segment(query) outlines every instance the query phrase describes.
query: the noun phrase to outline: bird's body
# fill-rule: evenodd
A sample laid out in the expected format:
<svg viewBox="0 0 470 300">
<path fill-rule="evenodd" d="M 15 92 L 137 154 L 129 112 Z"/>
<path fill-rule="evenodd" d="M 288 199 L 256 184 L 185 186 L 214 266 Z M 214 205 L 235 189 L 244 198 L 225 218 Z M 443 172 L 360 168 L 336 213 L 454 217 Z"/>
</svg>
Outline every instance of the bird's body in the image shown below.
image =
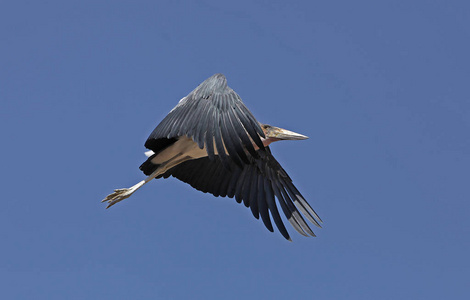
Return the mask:
<svg viewBox="0 0 470 300">
<path fill-rule="evenodd" d="M 153 154 L 150 156 L 154 157 L 149 161 L 153 164 L 158 165 L 163 163 L 171 159 L 177 153 L 185 154 L 189 159 L 195 159 L 203 157 L 208 155 L 204 147 L 202 150 L 192 139 L 186 136 L 178 137 L 178 140 L 163 150 L 157 155 L 152 151 Z"/>
<path fill-rule="evenodd" d="M 116 190 L 104 199 L 109 207 L 126 198 L 152 179 L 173 176 L 204 192 L 210 192 L 216 196 L 231 197 L 251 208 L 253 215 L 258 219 L 260 215 L 268 230 L 273 231 L 269 215 L 270 213 L 278 228 L 286 239 L 290 239 L 280 217 L 275 200 L 276 198 L 288 220 L 300 234 L 314 236 L 314 234 L 302 217 L 299 211 L 311 222 L 320 227 L 321 220 L 292 183 L 292 181 L 272 155 L 268 147 L 270 143 L 280 140 L 300 140 L 308 137 L 273 126 L 258 123 L 254 117 L 245 106 L 238 95 L 227 84 L 225 77 L 221 74 L 216 74 L 202 83 L 176 106 L 153 131 L 144 146 L 151 150 L 145 153 L 149 158 L 139 167 L 148 177 L 130 188 Z"/>
</svg>

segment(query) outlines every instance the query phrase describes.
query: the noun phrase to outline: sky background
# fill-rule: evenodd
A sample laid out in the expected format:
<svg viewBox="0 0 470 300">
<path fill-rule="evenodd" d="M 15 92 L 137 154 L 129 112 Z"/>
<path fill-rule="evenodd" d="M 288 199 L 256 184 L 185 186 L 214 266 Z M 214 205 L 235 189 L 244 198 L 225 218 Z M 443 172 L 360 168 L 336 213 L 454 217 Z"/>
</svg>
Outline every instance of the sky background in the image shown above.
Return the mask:
<svg viewBox="0 0 470 300">
<path fill-rule="evenodd" d="M 2 1 L 0 5 L 0 170 L 1 203 L 0 214 L 0 291 L 4 299 L 469 299 L 470 269 L 470 58 L 470 4 L 465 1 L 92 1 Z M 153 129 L 177 103 L 207 77 L 224 72 L 230 85 L 259 120 L 310 136 L 308 141 L 273 143 L 271 150 L 324 221 L 323 229 L 314 228 L 318 238 L 303 238 L 287 223 L 293 242 L 286 241 L 280 234 L 267 231 L 261 221 L 253 218 L 250 210 L 230 199 L 204 194 L 175 179 L 152 181 L 130 198 L 108 210 L 100 202 L 112 189 L 131 186 L 144 178 L 138 167 L 145 160 L 143 144 Z"/>
</svg>

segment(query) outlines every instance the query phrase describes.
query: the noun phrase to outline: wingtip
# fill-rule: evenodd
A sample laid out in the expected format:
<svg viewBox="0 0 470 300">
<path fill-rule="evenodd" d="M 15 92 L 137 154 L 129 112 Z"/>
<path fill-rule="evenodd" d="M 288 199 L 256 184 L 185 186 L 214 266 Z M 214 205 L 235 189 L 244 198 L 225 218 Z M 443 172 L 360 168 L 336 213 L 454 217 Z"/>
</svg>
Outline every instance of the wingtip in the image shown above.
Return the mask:
<svg viewBox="0 0 470 300">
<path fill-rule="evenodd" d="M 215 74 L 203 81 L 208 83 L 210 82 L 214 84 L 214 86 L 221 86 L 226 87 L 227 85 L 227 80 L 224 74 L 220 73 L 217 73 Z"/>
<path fill-rule="evenodd" d="M 216 73 L 210 77 L 213 78 L 222 79 L 226 80 L 226 78 L 224 74 L 220 73 Z"/>
</svg>

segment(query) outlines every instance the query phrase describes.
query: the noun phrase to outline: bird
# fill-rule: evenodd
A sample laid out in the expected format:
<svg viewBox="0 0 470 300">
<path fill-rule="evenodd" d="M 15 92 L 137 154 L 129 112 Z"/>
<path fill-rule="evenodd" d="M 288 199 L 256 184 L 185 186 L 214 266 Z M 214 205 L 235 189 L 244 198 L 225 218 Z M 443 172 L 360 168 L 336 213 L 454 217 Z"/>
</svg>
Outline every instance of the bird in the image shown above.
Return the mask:
<svg viewBox="0 0 470 300">
<path fill-rule="evenodd" d="M 292 240 L 281 218 L 278 208 L 280 206 L 285 216 L 295 230 L 304 236 L 316 236 L 305 219 L 321 229 L 321 219 L 294 185 L 292 180 L 272 154 L 269 145 L 274 142 L 284 140 L 305 140 L 307 136 L 284 129 L 266 124 L 259 123 L 245 105 L 239 95 L 227 85 L 227 79 L 223 74 L 217 73 L 204 81 L 178 103 L 151 133 L 145 143 L 147 160 L 140 166 L 140 170 L 148 177 L 129 188 L 117 189 L 101 201 L 107 203 L 108 208 L 129 197 L 152 179 L 174 177 L 205 193 L 210 193 L 216 196 L 232 198 L 250 208 L 255 219 L 261 218 L 266 228 L 273 233 L 272 219 L 279 231 L 286 240 Z"/>
</svg>

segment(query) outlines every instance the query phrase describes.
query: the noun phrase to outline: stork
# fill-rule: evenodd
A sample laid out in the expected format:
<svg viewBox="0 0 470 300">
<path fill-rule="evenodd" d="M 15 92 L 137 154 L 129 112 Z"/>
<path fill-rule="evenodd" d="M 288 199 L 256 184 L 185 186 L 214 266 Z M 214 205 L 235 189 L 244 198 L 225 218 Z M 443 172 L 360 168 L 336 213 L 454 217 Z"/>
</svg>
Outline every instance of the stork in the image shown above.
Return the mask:
<svg viewBox="0 0 470 300">
<path fill-rule="evenodd" d="M 303 140 L 309 137 L 291 131 L 258 122 L 242 101 L 239 95 L 227 85 L 227 80 L 223 74 L 215 74 L 203 82 L 177 104 L 153 131 L 145 143 L 147 159 L 139 168 L 148 177 L 129 188 L 118 189 L 101 201 L 108 203 L 108 208 L 130 196 L 152 179 L 174 177 L 205 193 L 211 193 L 216 196 L 235 198 L 238 203 L 243 202 L 245 206 L 250 208 L 254 217 L 262 220 L 268 230 L 273 231 L 270 214 L 279 231 L 287 240 L 291 240 L 288 232 L 283 223 L 276 203 L 276 199 L 287 219 L 298 232 L 305 236 L 316 236 L 303 217 L 319 228 L 322 221 L 294 185 L 291 179 L 270 152 L 269 145 L 275 141 L 288 140 Z"/>
</svg>

